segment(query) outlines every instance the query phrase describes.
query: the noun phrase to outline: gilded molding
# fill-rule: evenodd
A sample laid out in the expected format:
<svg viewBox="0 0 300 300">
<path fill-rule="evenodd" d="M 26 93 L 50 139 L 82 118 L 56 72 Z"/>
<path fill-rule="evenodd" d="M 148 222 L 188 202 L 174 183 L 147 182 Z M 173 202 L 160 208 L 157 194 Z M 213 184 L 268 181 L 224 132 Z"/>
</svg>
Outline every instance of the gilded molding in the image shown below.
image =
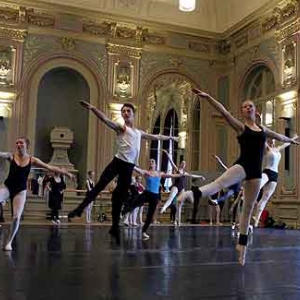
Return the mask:
<svg viewBox="0 0 300 300">
<path fill-rule="evenodd" d="M 14 10 L 10 9 L 0 8 L 0 20 L 1 22 L 18 23 L 19 19 L 19 12 L 18 10 Z"/>
<path fill-rule="evenodd" d="M 33 11 L 28 11 L 27 16 L 28 23 L 35 26 L 42 27 L 54 27 L 55 23 L 55 16 L 46 14 L 40 14 L 36 13 Z"/>
<path fill-rule="evenodd" d="M 297 32 L 300 31 L 300 22 L 299 19 L 283 29 L 275 33 L 276 38 L 278 41 L 283 40 L 287 38 Z"/>
<path fill-rule="evenodd" d="M 144 29 L 142 32 L 142 40 L 145 44 L 149 44 L 162 45 L 166 43 L 166 41 L 165 37 L 156 34 L 152 34 L 148 32 L 148 29 Z"/>
<path fill-rule="evenodd" d="M 83 32 L 99 37 L 114 37 L 115 35 L 116 27 L 116 23 L 112 23 L 104 22 L 100 24 L 93 23 L 89 22 L 90 23 L 86 22 L 88 23 L 83 23 Z"/>
<path fill-rule="evenodd" d="M 281 22 L 284 22 L 297 14 L 298 8 L 298 2 L 297 0 L 293 0 L 285 6 L 281 11 Z"/>
<path fill-rule="evenodd" d="M 196 52 L 209 53 L 211 52 L 210 46 L 207 44 L 200 43 L 196 42 L 189 42 L 188 45 L 188 49 Z"/>
<path fill-rule="evenodd" d="M 276 27 L 279 22 L 278 17 L 279 16 L 273 15 L 269 17 L 264 20 L 262 24 L 262 28 L 263 32 L 267 32 L 271 30 Z"/>
<path fill-rule="evenodd" d="M 216 46 L 216 51 L 220 54 L 225 55 L 230 53 L 231 47 L 231 43 L 227 40 L 221 40 L 221 42 L 220 40 Z"/>
<path fill-rule="evenodd" d="M 118 26 L 116 30 L 116 37 L 119 38 L 130 39 L 134 39 L 136 36 L 136 29 L 130 28 L 123 26 Z"/>
<path fill-rule="evenodd" d="M 141 48 L 132 47 L 121 45 L 114 44 L 108 43 L 107 45 L 107 49 L 108 53 L 113 54 L 121 54 L 126 55 L 130 57 L 140 58 L 142 53 Z"/>
<path fill-rule="evenodd" d="M 262 28 L 264 32 L 267 32 L 271 30 L 277 26 L 291 19 L 291 18 L 296 16 L 298 11 L 298 1 L 296 0 L 291 0 L 291 1 L 287 3 L 284 7 L 280 8 L 281 7 L 277 7 L 272 11 L 272 15 L 266 18 L 262 23 Z"/>
<path fill-rule="evenodd" d="M 9 29 L 4 27 L 0 27 L 0 36 L 3 37 L 18 41 L 24 41 L 26 39 L 27 35 L 27 31 L 25 30 L 13 29 Z"/>
<path fill-rule="evenodd" d="M 63 37 L 60 41 L 62 48 L 66 51 L 73 51 L 75 49 L 76 43 L 74 39 L 66 37 Z"/>
</svg>

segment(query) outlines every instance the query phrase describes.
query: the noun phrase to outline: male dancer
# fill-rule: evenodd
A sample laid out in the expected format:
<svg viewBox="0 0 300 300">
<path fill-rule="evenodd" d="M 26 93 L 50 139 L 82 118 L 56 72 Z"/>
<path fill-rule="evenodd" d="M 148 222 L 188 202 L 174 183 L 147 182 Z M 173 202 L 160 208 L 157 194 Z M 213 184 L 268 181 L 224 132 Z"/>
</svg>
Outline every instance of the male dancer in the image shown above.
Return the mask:
<svg viewBox="0 0 300 300">
<path fill-rule="evenodd" d="M 124 104 L 121 109 L 121 114 L 124 121 L 124 125 L 118 124 L 110 119 L 101 111 L 89 103 L 84 101 L 80 101 L 80 104 L 94 113 L 103 123 L 116 132 L 116 139 L 117 151 L 112 161 L 106 167 L 95 186 L 86 196 L 82 203 L 76 208 L 68 214 L 69 220 L 76 216 L 80 217 L 83 211 L 91 202 L 95 200 L 97 196 L 108 184 L 112 179 L 118 176 L 117 184 L 112 195 L 112 226 L 109 232 L 119 245 L 120 241 L 119 222 L 122 204 L 127 201 L 129 188 L 131 181 L 132 174 L 134 166 L 138 164 L 138 161 L 140 149 L 141 139 L 156 140 L 172 140 L 177 141 L 179 139 L 171 136 L 157 135 L 149 134 L 134 127 L 134 119 L 135 109 L 133 105 L 129 103 Z"/>
</svg>

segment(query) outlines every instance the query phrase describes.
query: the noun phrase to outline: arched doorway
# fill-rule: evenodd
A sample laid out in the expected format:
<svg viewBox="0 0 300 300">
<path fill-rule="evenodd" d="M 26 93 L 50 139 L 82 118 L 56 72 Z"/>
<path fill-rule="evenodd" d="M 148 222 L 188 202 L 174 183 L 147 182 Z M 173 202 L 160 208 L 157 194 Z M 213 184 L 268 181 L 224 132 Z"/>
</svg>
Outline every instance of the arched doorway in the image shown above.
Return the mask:
<svg viewBox="0 0 300 300">
<path fill-rule="evenodd" d="M 53 152 L 50 142 L 50 134 L 52 129 L 57 126 L 70 128 L 74 134 L 74 141 L 73 145 L 69 151 L 69 156 L 70 160 L 78 171 L 80 187 L 85 178 L 87 169 L 87 164 L 86 160 L 87 156 L 88 134 L 88 111 L 81 108 L 78 102 L 81 99 L 90 100 L 90 90 L 88 84 L 83 76 L 78 72 L 70 68 L 60 67 L 48 71 L 42 78 L 38 87 L 36 124 L 35 145 L 35 154 L 43 160 L 49 162 Z"/>
</svg>

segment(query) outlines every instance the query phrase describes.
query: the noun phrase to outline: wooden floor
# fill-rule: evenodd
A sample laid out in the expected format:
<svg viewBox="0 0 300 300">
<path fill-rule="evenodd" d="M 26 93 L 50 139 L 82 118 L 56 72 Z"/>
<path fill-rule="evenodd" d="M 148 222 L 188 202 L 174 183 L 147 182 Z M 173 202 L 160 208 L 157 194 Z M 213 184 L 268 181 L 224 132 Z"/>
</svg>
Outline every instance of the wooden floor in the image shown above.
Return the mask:
<svg viewBox="0 0 300 300">
<path fill-rule="evenodd" d="M 122 229 L 121 245 L 117 247 L 108 235 L 108 226 L 63 225 L 59 228 L 50 225 L 24 224 L 20 229 L 13 252 L 0 252 L 0 299 L 28 300 L 41 299 L 49 300 L 136 299 L 248 299 L 300 299 L 300 234 L 298 230 L 257 229 L 251 239 L 245 267 L 238 266 L 235 249 L 236 233 L 231 231 L 230 227 L 188 226 L 178 229 L 168 226 L 154 226 L 149 229 L 150 240 L 142 242 L 140 228 Z M 0 230 L 2 244 L 8 228 L 5 224 Z"/>
</svg>

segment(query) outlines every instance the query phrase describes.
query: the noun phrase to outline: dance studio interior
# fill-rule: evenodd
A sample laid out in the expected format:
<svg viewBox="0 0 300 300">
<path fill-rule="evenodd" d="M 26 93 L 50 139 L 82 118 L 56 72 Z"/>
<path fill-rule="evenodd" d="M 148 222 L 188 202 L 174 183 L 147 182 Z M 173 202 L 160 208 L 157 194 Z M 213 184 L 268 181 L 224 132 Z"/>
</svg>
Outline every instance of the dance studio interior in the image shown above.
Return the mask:
<svg viewBox="0 0 300 300">
<path fill-rule="evenodd" d="M 2 300 L 124 299 L 200 299 L 235 300 L 300 299 L 300 230 L 300 161 L 300 150 L 298 138 L 300 131 L 299 89 L 300 51 L 300 9 L 298 0 L 0 0 L 0 296 Z M 129 171 L 124 175 L 123 163 Z"/>
</svg>

